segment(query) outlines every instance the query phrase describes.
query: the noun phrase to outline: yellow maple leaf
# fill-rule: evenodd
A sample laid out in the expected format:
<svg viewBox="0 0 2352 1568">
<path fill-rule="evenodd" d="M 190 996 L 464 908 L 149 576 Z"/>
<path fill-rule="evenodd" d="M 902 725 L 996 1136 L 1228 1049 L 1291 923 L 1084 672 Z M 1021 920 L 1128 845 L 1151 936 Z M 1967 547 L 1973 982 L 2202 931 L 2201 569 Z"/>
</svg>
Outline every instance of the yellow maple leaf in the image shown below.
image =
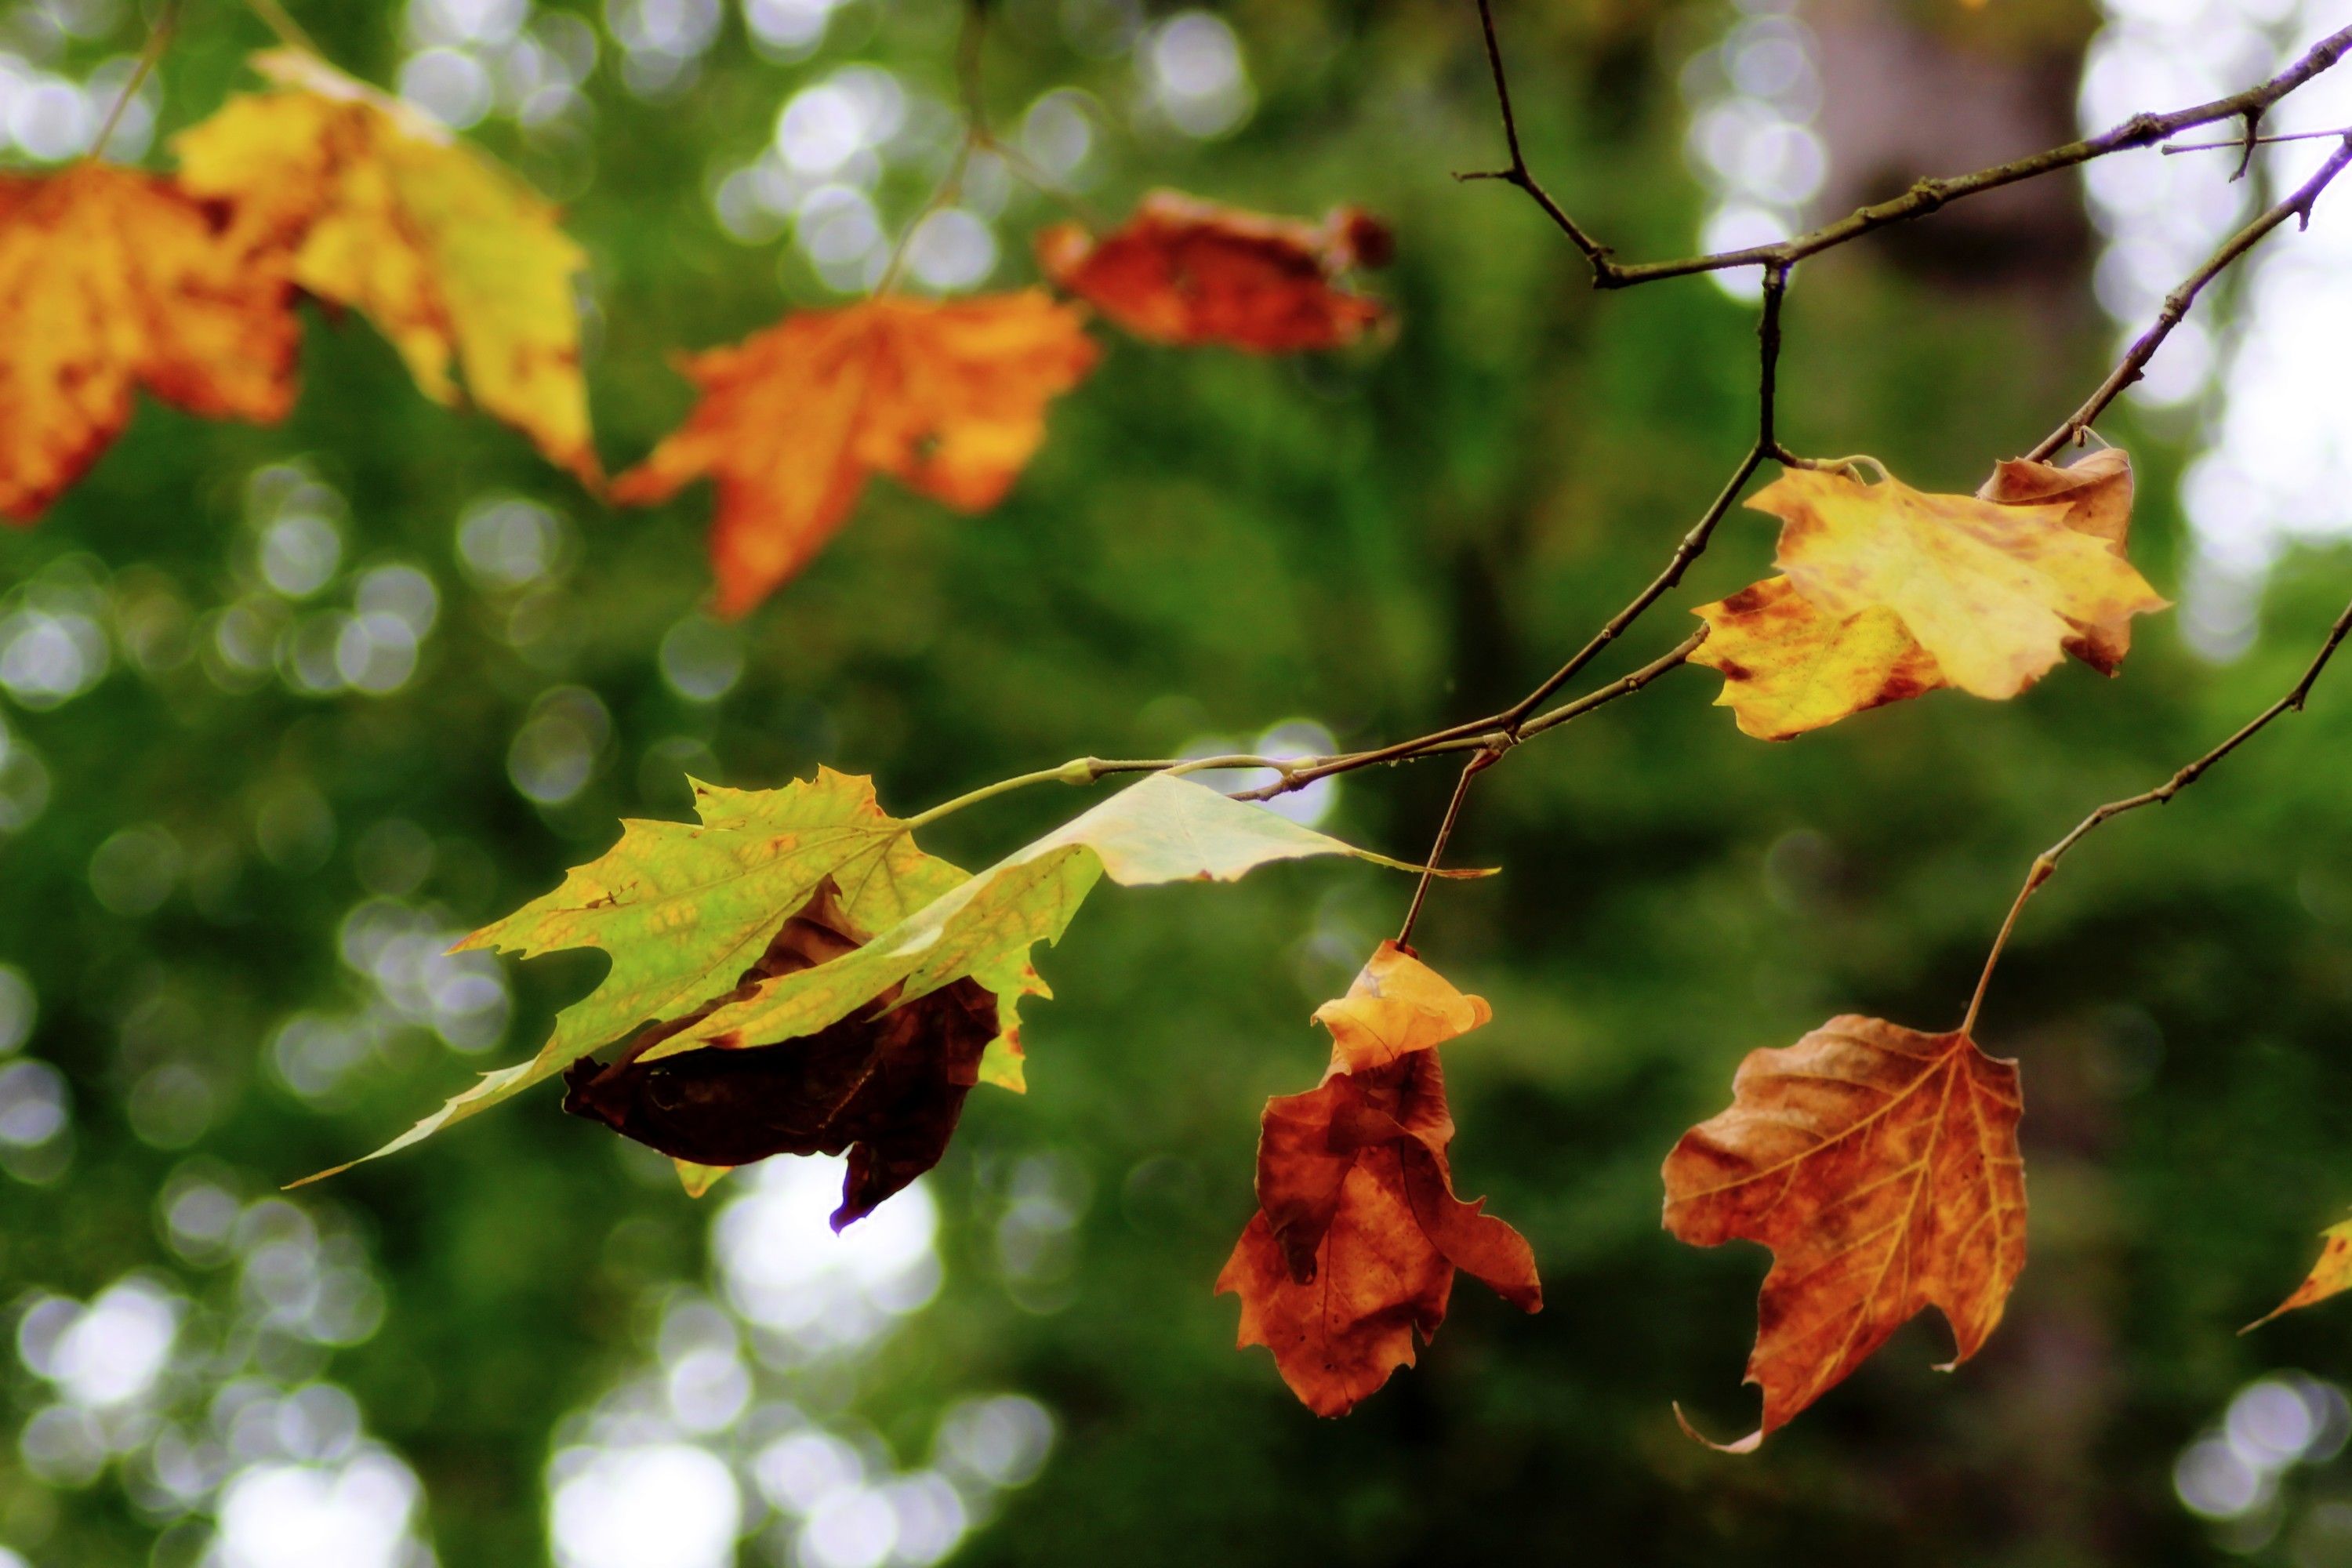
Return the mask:
<svg viewBox="0 0 2352 1568">
<path fill-rule="evenodd" d="M 846 520 L 870 474 L 883 473 L 963 511 L 981 511 L 999 502 L 1044 438 L 1045 405 L 1082 379 L 1098 357 L 1079 310 L 1034 289 L 945 303 L 885 296 L 829 310 L 799 312 L 738 344 L 689 356 L 682 367 L 703 393 L 688 419 L 613 487 L 616 501 L 656 502 L 702 475 L 715 476 L 719 498 L 711 542 L 721 614 L 742 615 L 806 564 Z"/>
<path fill-rule="evenodd" d="M 1711 633 L 1691 659 L 1726 676 L 1719 704 L 1730 706 L 1744 733 L 1784 740 L 1873 707 L 1950 685 L 1994 700 L 2014 697 L 2069 653 L 2110 674 L 2128 649 L 2130 618 L 2166 605 L 2124 556 L 2132 493 L 2128 457 L 2111 447 L 2068 468 L 2020 460 L 2002 463 L 1975 497 L 1925 494 L 1889 478 L 1871 486 L 1831 470 L 1794 469 L 1751 498 L 1749 505 L 1782 519 L 1778 575 L 1696 611 Z"/>
<path fill-rule="evenodd" d="M 359 310 L 392 341 L 425 394 L 444 405 L 458 401 L 453 360 L 474 403 L 526 433 L 546 457 L 593 484 L 598 476 L 581 371 L 574 279 L 586 264 L 583 252 L 556 225 L 556 210 L 511 174 L 407 106 L 296 51 L 259 54 L 252 63 L 276 89 L 238 97 L 175 140 L 183 184 L 194 194 L 234 201 L 240 230 L 277 238 L 290 254 L 293 280 L 316 297 Z"/>
<path fill-rule="evenodd" d="M 291 406 L 299 330 L 287 287 L 222 232 L 214 214 L 156 175 L 86 163 L 47 178 L 0 174 L 0 514 L 28 522 L 89 467 L 127 424 L 137 386 L 200 415 L 274 422 Z"/>
</svg>

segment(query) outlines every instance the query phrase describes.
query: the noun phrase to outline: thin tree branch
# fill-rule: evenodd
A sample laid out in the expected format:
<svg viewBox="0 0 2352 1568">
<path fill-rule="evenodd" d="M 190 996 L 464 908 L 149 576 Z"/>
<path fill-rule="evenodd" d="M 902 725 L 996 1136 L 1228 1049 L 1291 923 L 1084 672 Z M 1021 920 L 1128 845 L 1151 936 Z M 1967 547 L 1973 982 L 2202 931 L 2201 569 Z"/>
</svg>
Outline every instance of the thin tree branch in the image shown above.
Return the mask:
<svg viewBox="0 0 2352 1568">
<path fill-rule="evenodd" d="M 1503 170 L 1456 174 L 1457 181 L 1495 180 L 1512 184 L 1527 194 L 1594 267 L 1596 280 L 1612 270 L 1608 248 L 1599 244 L 1570 216 L 1533 176 L 1524 154 L 1492 11 L 1491 0 L 1475 0 L 1510 164 Z"/>
<path fill-rule="evenodd" d="M 2137 340 L 2115 369 L 2080 408 L 2025 455 L 2029 460 L 2042 461 L 2081 436 L 2125 389 L 2141 378 L 2148 360 L 2185 317 L 2201 290 L 2292 215 L 2306 226 L 2315 199 L 2352 160 L 2352 133 L 2339 132 L 2343 143 L 2302 186 L 2230 237 L 2166 300 L 2155 322 Z"/>
<path fill-rule="evenodd" d="M 1973 1026 L 1993 973 L 2024 904 L 2054 873 L 2061 859 L 2086 836 L 2108 821 L 2147 805 L 2166 804 L 2279 718 L 2291 711 L 2301 711 L 2315 684 L 2352 630 L 2352 605 L 2348 605 L 2333 624 L 2315 654 L 2294 687 L 2215 747 L 2179 769 L 2168 781 L 2144 793 L 2103 804 L 2036 858 L 1991 947 L 1961 1028 L 1964 1034 Z"/>
<path fill-rule="evenodd" d="M 1417 761 L 1427 756 L 1491 748 L 1529 739 L 1639 689 L 1685 662 L 1706 639 L 1709 629 L 1703 626 L 1668 653 L 1624 677 L 1510 729 L 1495 723 L 1467 733 L 1443 731 L 1392 746 L 1326 759 L 1293 761 L 1284 778 L 1255 789 L 1237 793 L 1234 798 L 1255 801 L 1268 800 L 1324 778 L 1377 764 Z"/>
<path fill-rule="evenodd" d="M 1272 771 L 1280 776 L 1267 784 L 1234 793 L 1233 799 L 1262 802 L 1328 777 L 1382 763 L 1393 764 L 1468 751 L 1509 750 L 1514 739 L 1492 727 L 1470 733 L 1441 731 L 1381 749 L 1310 757 L 1275 757 L 1254 753 L 1224 754 L 1201 758 L 1108 759 L 1090 756 L 996 782 L 967 793 L 905 820 L 907 829 L 925 826 L 970 805 L 1034 784 L 1053 782 L 1086 786 L 1115 775 L 1141 773 L 1181 773 L 1244 769 Z M 1675 647 L 1629 674 L 1521 724 L 1516 739 L 1524 742 L 1638 690 L 1680 665 L 1706 640 L 1709 631 L 1704 625 Z"/>
<path fill-rule="evenodd" d="M 1488 0 L 1477 1 L 1512 167 L 1479 177 L 1499 180 L 1523 189 L 1568 236 L 1591 267 L 1595 288 L 1612 289 L 1745 266 L 1784 267 L 1895 224 L 1927 216 L 1958 200 L 2085 163 L 2114 153 L 2156 144 L 2182 131 L 2231 119 L 2246 118 L 2250 131 L 2270 107 L 2352 52 L 2352 26 L 2327 36 L 2277 75 L 2234 95 L 2166 113 L 2143 112 L 2102 133 L 1967 174 L 1919 180 L 1903 194 L 1779 243 L 1665 260 L 1624 263 L 1567 216 L 1534 180 L 1522 155 Z"/>
<path fill-rule="evenodd" d="M 1783 461 L 1793 460 L 1778 441 L 1775 430 L 1777 368 L 1781 343 L 1780 317 L 1790 268 L 1777 265 L 1767 269 L 1759 327 L 1760 352 L 1759 437 L 1704 513 L 1675 547 L 1664 568 L 1562 666 L 1498 719 L 1499 726 L 1509 731 L 1605 650 L 1664 595 L 1673 589 L 1702 552 L 1747 483 L 1768 457 Z"/>
</svg>

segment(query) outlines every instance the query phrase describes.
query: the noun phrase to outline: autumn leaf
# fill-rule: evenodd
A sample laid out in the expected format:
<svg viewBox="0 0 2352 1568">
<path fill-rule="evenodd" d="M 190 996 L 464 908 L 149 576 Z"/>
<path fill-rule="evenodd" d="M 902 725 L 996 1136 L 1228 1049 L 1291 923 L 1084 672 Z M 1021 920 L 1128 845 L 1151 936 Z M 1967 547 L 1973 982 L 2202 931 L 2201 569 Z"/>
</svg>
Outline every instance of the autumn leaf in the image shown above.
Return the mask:
<svg viewBox="0 0 2352 1568">
<path fill-rule="evenodd" d="M 1377 220 L 1351 206 L 1335 210 L 1318 226 L 1223 207 L 1178 193 L 1162 190 L 1148 195 L 1124 226 L 1097 238 L 1077 224 L 1058 225 L 1041 233 L 1035 244 L 1041 266 L 1055 284 L 1087 301 L 1136 337 L 1173 345 L 1220 343 L 1267 353 L 1329 349 L 1355 342 L 1385 317 L 1381 303 L 1341 288 L 1339 279 L 1356 266 L 1383 266 L 1392 253 L 1391 237 Z"/>
<path fill-rule="evenodd" d="M 585 1057 L 566 1068 L 565 1110 L 602 1121 L 622 1135 L 673 1156 L 690 1194 L 698 1195 L 725 1170 L 782 1153 L 848 1153 L 843 1201 L 832 1222 L 836 1230 L 862 1216 L 936 1163 L 948 1145 L 986 1048 L 999 1033 L 997 1008 L 988 991 L 965 979 L 899 1006 L 887 992 L 852 1015 L 805 1038 L 733 1050 L 700 1050 L 648 1063 L 634 1049 L 608 1067 Z M 829 879 L 771 943 L 761 973 L 790 973 L 837 956 L 864 941 Z"/>
<path fill-rule="evenodd" d="M 532 1060 L 490 1073 L 412 1130 L 366 1158 L 394 1152 L 555 1075 L 591 1053 L 667 1019 L 674 1032 L 703 1007 L 753 979 L 786 926 L 830 884 L 847 921 L 866 931 L 890 926 L 963 880 L 962 871 L 917 848 L 904 823 L 882 812 L 868 780 L 820 769 L 815 779 L 771 791 L 740 791 L 693 782 L 698 824 L 626 820 L 620 841 L 602 857 L 570 871 L 557 889 L 466 938 L 458 946 L 530 956 L 580 947 L 603 949 L 612 963 L 596 989 L 559 1014 L 551 1037 Z"/>
<path fill-rule="evenodd" d="M 393 342 L 424 394 L 445 405 L 458 401 L 453 360 L 474 403 L 524 432 L 547 458 L 593 485 L 598 479 L 580 361 L 576 281 L 586 258 L 557 226 L 557 212 L 516 176 L 400 100 L 376 91 L 305 54 L 284 49 L 255 56 L 253 66 L 277 90 L 238 97 L 175 140 L 183 184 L 195 195 L 234 202 L 240 233 L 286 247 L 294 282 L 319 299 L 359 310 Z"/>
<path fill-rule="evenodd" d="M 1754 1050 L 1736 1072 L 1732 1106 L 1685 1134 L 1664 1163 L 1665 1227 L 1679 1239 L 1705 1247 L 1740 1238 L 1762 1243 L 1775 1254 L 1759 1300 L 1759 1331 L 1745 1380 L 1764 1391 L 1760 1428 L 1727 1448 L 1746 1453 L 1848 1375 L 1905 1323 L 1930 1304 L 1941 1310 L 1956 1336 L 1955 1365 L 1971 1357 L 2000 1321 L 2009 1292 L 2025 1260 L 2025 1192 L 2015 1131 L 2021 1108 L 2014 1063 L 1988 1058 L 1966 1034 L 1926 1035 L 1874 1018 L 1837 1016 L 1789 1048 Z"/>
<path fill-rule="evenodd" d="M 1480 1279 L 1524 1311 L 1540 1310 L 1541 1295 L 1532 1252 L 1516 1230 L 1454 1194 L 1446 1150 L 1454 1132 L 1435 1047 L 1486 1023 L 1491 1014 L 1483 999 L 1463 994 L 1394 942 L 1383 943 L 1343 998 L 1327 1003 L 1313 1016 L 1332 1033 L 1332 1064 L 1316 1090 L 1269 1100 L 1263 1114 L 1255 1184 L 1260 1205 L 1218 1279 L 1216 1289 L 1242 1300 L 1239 1346 L 1265 1345 L 1292 1392 L 1318 1415 L 1339 1415 L 1385 1384 L 1396 1366 L 1414 1364 L 1414 1332 L 1427 1342 L 1442 1323 L 1457 1268 Z"/>
<path fill-rule="evenodd" d="M 152 174 L 86 162 L 49 177 L 0 174 L 0 515 L 29 522 L 89 468 L 128 423 L 138 386 L 200 416 L 273 422 L 291 406 L 299 331 L 289 287 L 224 231 L 219 212 Z"/>
<path fill-rule="evenodd" d="M 1077 310 L 1031 290 L 945 303 L 884 296 L 834 310 L 799 312 L 736 345 L 689 356 L 683 368 L 702 394 L 688 420 L 613 487 L 616 501 L 656 502 L 706 474 L 716 479 L 719 500 L 711 542 L 721 614 L 740 616 L 802 569 L 845 522 L 870 475 L 884 474 L 964 512 L 984 511 L 1001 500 L 1044 438 L 1045 406 L 1087 374 L 1098 354 Z"/>
<path fill-rule="evenodd" d="M 706 1047 L 742 1051 L 797 1039 L 971 980 L 993 998 L 997 1030 L 974 1068 L 975 1080 L 1020 1088 L 1018 1002 L 1048 992 L 1027 959 L 1034 942 L 1055 940 L 1104 872 L 1126 885 L 1236 877 L 1275 860 L 1338 853 L 1413 870 L 1175 775 L 1150 776 L 972 878 L 917 847 L 908 825 L 882 812 L 868 780 L 820 769 L 817 779 L 772 791 L 737 791 L 695 784 L 699 824 L 629 821 L 614 849 L 569 873 L 560 887 L 457 944 L 530 955 L 584 946 L 604 949 L 612 965 L 596 990 L 559 1015 L 551 1037 L 533 1059 L 492 1072 L 366 1159 L 383 1158 L 491 1107 L 625 1038 L 627 1061 L 646 1066 Z M 729 1163 L 690 1153 L 677 1156 L 696 1166 Z M 682 1172 L 689 1190 L 707 1180 Z"/>
<path fill-rule="evenodd" d="M 2248 1325 L 2240 1332 L 2247 1332 L 2289 1311 L 2307 1307 L 2352 1288 L 2352 1220 L 2347 1220 L 2323 1230 L 2323 1249 L 2304 1280 L 2277 1307 Z"/>
<path fill-rule="evenodd" d="M 1710 634 L 1691 658 L 1725 675 L 1719 703 L 1732 708 L 1743 732 L 1782 740 L 1874 707 L 1951 685 L 1993 700 L 2013 697 L 2069 653 L 2110 674 L 2128 649 L 2130 618 L 2166 605 L 2124 558 L 2133 487 L 2127 455 L 2108 447 L 2068 468 L 2020 460 L 2003 462 L 1975 498 L 1923 494 L 1890 478 L 1870 486 L 1832 470 L 1791 469 L 1748 503 L 1784 521 L 1777 563 L 1784 572 L 1698 611 Z"/>
</svg>

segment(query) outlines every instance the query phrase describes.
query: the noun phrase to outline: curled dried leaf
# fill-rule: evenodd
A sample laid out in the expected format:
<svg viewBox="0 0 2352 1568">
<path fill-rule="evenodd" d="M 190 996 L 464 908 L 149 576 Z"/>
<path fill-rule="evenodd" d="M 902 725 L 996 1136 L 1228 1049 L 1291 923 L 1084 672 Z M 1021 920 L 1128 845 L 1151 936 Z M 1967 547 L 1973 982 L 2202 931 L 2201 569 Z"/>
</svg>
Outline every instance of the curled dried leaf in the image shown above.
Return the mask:
<svg viewBox="0 0 2352 1568">
<path fill-rule="evenodd" d="M 1098 238 L 1074 223 L 1056 226 L 1040 234 L 1036 247 L 1042 268 L 1056 285 L 1087 300 L 1135 336 L 1176 346 L 1219 343 L 1267 353 L 1336 348 L 1354 342 L 1385 319 L 1381 302 L 1347 290 L 1339 281 L 1351 268 L 1384 265 L 1393 250 L 1388 229 L 1356 207 L 1338 208 L 1318 226 L 1223 207 L 1179 193 L 1162 190 L 1148 195 L 1123 226 Z"/>
<path fill-rule="evenodd" d="M 1217 1291 L 1241 1297 L 1240 1346 L 1265 1345 L 1292 1392 L 1319 1415 L 1340 1415 L 1415 1359 L 1413 1334 L 1427 1342 L 1444 1321 L 1456 1269 L 1471 1272 L 1525 1311 L 1540 1310 L 1541 1294 L 1531 1250 L 1515 1229 L 1454 1194 L 1446 1150 L 1454 1132 L 1434 1047 L 1487 1021 L 1484 1000 L 1463 994 L 1394 943 L 1383 943 L 1345 997 L 1328 1003 L 1315 1015 L 1333 1034 L 1332 1066 L 1317 1089 L 1269 1100 L 1264 1112 L 1255 1180 L 1260 1205 L 1217 1280 Z"/>
<path fill-rule="evenodd" d="M 936 1163 L 948 1146 L 987 1047 L 998 1033 L 997 1008 L 988 991 L 971 980 L 961 980 L 900 1005 L 895 990 L 813 1035 L 767 1045 L 703 1049 L 647 1062 L 641 1051 L 677 1027 L 651 1030 L 611 1067 L 585 1058 L 566 1068 L 564 1108 L 691 1166 L 732 1168 L 782 1153 L 849 1155 L 843 1202 L 832 1220 L 836 1230 L 862 1216 Z M 759 967 L 759 978 L 799 972 L 853 951 L 866 939 L 846 919 L 829 882 L 776 936 Z M 697 1191 L 698 1175 L 687 1174 L 688 1191 Z"/>
</svg>

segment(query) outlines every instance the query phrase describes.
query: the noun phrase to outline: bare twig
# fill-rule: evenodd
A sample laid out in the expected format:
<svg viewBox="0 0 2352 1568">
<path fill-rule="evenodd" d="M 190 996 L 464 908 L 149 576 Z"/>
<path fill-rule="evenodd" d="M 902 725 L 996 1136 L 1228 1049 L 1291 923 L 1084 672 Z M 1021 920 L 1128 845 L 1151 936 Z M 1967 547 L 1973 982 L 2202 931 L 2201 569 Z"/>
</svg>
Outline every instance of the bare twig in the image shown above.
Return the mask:
<svg viewBox="0 0 2352 1568">
<path fill-rule="evenodd" d="M 2352 26 L 2327 36 L 2277 75 L 2237 94 L 2166 113 L 2141 113 L 2098 135 L 2077 140 L 2029 156 L 1957 176 L 1920 179 L 1900 196 L 1863 207 L 1829 224 L 1774 244 L 1659 261 L 1623 263 L 1560 210 L 1526 169 L 1491 15 L 1491 0 L 1477 3 L 1512 167 L 1486 175 L 1525 190 L 1586 258 L 1596 288 L 1614 289 L 1704 272 L 1749 266 L 1782 268 L 1895 224 L 1927 216 L 1958 200 L 2085 163 L 2114 153 L 2155 144 L 2182 131 L 2231 119 L 2247 118 L 2251 128 L 2270 107 L 2352 52 Z"/>
<path fill-rule="evenodd" d="M 1570 216 L 1532 175 L 1524 154 L 1492 11 L 1491 0 L 1476 0 L 1486 53 L 1510 163 L 1502 170 L 1457 174 L 1459 181 L 1496 180 L 1514 185 L 1527 194 L 1594 267 L 1597 278 L 1612 269 L 1608 247 L 1600 245 Z"/>
<path fill-rule="evenodd" d="M 1788 462 L 1775 432 L 1777 370 L 1781 341 L 1780 320 L 1789 273 L 1786 265 L 1767 269 L 1759 328 L 1760 349 L 1759 437 L 1694 527 L 1680 540 L 1664 569 L 1551 676 L 1501 716 L 1501 727 L 1509 731 L 1604 651 L 1664 595 L 1675 587 L 1701 552 L 1750 478 L 1768 458 Z"/>
<path fill-rule="evenodd" d="M 175 35 L 180 12 L 180 0 L 166 0 L 152 22 L 141 54 L 85 156 L 93 161 L 102 158 L 130 105 L 158 66 Z"/>
<path fill-rule="evenodd" d="M 2292 195 L 2269 208 L 2223 243 L 2213 255 L 2166 298 L 2157 320 L 2132 345 L 2119 363 L 2085 403 L 2026 455 L 2031 461 L 2046 459 L 2068 442 L 2077 440 L 2122 391 L 2141 378 L 2147 362 L 2185 316 L 2203 289 L 2292 215 L 2306 225 L 2315 201 L 2352 160 L 2352 133 L 2339 133 L 2343 142 L 2320 168 Z"/>
</svg>

